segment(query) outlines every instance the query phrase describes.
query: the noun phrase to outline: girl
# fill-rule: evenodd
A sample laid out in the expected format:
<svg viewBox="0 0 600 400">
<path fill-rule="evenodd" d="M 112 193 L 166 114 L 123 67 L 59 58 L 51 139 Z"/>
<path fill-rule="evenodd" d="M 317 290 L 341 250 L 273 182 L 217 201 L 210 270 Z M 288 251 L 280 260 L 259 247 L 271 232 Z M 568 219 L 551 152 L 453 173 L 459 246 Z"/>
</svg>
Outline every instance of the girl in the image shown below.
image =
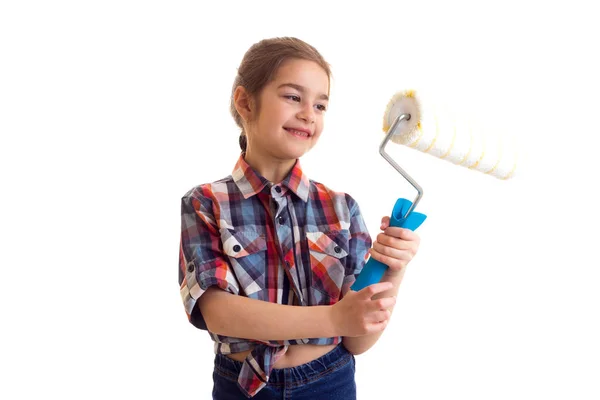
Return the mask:
<svg viewBox="0 0 600 400">
<path fill-rule="evenodd" d="M 231 112 L 241 130 L 240 145 L 242 151 L 231 175 L 223 179 L 194 187 L 182 197 L 182 222 L 179 279 L 181 295 L 189 321 L 199 329 L 207 330 L 215 344 L 213 399 L 221 400 L 250 398 L 261 399 L 356 399 L 355 356 L 368 350 L 378 339 L 388 323 L 405 267 L 415 255 L 419 245 L 419 238 L 413 231 L 388 226 L 390 217 L 383 217 L 380 233 L 372 244 L 358 205 L 352 197 L 309 179 L 302 170 L 299 159 L 316 144 L 322 132 L 329 99 L 330 67 L 315 48 L 297 38 L 274 38 L 260 41 L 252 46 L 244 56 L 232 89 Z M 369 255 L 391 267 L 381 281 L 358 292 L 349 290 Z"/>
</svg>

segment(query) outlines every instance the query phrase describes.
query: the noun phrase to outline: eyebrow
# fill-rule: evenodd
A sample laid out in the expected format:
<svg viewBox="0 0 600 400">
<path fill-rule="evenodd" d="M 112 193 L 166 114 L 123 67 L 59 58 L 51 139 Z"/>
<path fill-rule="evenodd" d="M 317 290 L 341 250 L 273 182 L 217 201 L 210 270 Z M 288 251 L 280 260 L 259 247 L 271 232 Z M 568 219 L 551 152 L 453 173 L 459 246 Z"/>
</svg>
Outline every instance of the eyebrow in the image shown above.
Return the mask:
<svg viewBox="0 0 600 400">
<path fill-rule="evenodd" d="M 305 87 L 292 83 L 284 83 L 280 85 L 279 84 L 278 89 L 287 86 L 293 88 L 297 90 L 302 93 L 305 93 L 306 91 Z M 329 99 L 327 95 L 326 94 L 322 94 L 319 96 L 319 100 L 320 99 L 328 101 Z"/>
</svg>

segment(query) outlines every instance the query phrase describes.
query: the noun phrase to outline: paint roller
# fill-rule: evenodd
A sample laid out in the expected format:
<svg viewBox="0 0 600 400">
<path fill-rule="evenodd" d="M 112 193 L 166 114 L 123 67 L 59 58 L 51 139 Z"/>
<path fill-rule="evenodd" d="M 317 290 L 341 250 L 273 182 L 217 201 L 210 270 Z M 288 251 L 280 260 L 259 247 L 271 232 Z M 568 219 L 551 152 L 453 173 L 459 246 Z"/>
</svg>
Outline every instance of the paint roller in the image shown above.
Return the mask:
<svg viewBox="0 0 600 400">
<path fill-rule="evenodd" d="M 413 211 L 424 194 L 421 186 L 411 177 L 386 153 L 385 148 L 390 140 L 394 142 L 464 167 L 504 180 L 514 177 L 516 172 L 517 158 L 514 143 L 507 142 L 501 135 L 479 128 L 471 121 L 462 120 L 445 112 L 437 114 L 424 112 L 414 90 L 408 90 L 396 93 L 388 103 L 383 120 L 383 129 L 386 134 L 379 148 L 380 155 L 394 167 L 417 191 L 417 196 L 412 202 L 401 197 L 397 200 L 390 216 L 390 226 L 416 230 L 427 218 L 425 214 Z M 358 292 L 365 287 L 380 282 L 388 266 L 370 257 L 350 289 Z"/>
</svg>

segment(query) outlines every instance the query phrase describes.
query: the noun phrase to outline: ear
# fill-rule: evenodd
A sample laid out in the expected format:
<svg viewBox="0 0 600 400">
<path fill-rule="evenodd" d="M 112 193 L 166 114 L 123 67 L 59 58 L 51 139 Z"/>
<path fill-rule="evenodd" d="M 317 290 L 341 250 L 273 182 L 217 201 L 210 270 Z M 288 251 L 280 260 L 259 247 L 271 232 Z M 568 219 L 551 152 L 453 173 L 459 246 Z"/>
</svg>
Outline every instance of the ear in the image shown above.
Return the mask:
<svg viewBox="0 0 600 400">
<path fill-rule="evenodd" d="M 243 86 L 237 86 L 234 92 L 234 105 L 237 111 L 241 117 L 246 123 L 250 121 L 252 114 L 254 110 L 254 103 L 251 97 Z"/>
</svg>

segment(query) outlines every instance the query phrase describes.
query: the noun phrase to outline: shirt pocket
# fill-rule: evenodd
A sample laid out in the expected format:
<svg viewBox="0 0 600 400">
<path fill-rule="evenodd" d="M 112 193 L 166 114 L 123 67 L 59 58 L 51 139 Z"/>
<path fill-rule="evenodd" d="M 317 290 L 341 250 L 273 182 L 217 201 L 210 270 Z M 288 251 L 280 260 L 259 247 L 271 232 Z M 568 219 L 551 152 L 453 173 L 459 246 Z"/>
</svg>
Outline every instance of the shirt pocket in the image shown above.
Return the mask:
<svg viewBox="0 0 600 400">
<path fill-rule="evenodd" d="M 221 228 L 220 234 L 224 252 L 229 259 L 234 275 L 238 282 L 240 289 L 247 297 L 258 298 L 258 294 L 265 288 L 265 272 L 267 268 L 267 244 L 264 235 L 255 230 L 241 229 L 234 230 L 225 228 Z"/>
<path fill-rule="evenodd" d="M 349 230 L 327 230 L 315 232 L 306 232 L 307 242 L 310 260 L 312 284 L 311 283 L 312 294 L 317 304 L 326 305 L 333 304 L 338 301 L 345 275 L 345 258 L 348 254 L 349 250 L 348 246 L 349 234 Z"/>
</svg>

